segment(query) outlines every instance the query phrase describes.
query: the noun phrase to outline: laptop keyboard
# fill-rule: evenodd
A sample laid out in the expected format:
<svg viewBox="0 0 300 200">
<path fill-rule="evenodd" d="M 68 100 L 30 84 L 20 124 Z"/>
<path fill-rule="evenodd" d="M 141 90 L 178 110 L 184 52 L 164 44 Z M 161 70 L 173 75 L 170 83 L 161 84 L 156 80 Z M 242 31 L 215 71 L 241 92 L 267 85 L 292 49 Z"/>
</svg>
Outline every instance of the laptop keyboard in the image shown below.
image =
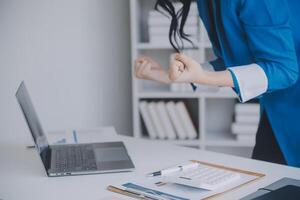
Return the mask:
<svg viewBox="0 0 300 200">
<path fill-rule="evenodd" d="M 84 170 L 85 171 L 92 170 L 96 170 L 97 166 L 95 157 L 93 149 L 90 145 L 81 145 L 79 146 L 70 146 L 62 148 L 60 148 L 55 151 L 56 169 L 56 170 L 63 171 L 80 171 Z"/>
</svg>

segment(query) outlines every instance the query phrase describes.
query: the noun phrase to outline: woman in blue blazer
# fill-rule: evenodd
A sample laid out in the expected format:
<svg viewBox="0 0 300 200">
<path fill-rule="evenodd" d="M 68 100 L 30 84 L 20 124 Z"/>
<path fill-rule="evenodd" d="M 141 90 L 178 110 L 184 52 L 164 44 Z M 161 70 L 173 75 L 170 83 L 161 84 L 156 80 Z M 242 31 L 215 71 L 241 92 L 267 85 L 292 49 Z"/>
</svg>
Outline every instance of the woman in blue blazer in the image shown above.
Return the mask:
<svg viewBox="0 0 300 200">
<path fill-rule="evenodd" d="M 165 83 L 178 82 L 186 82 L 218 86 L 232 87 L 242 103 L 255 98 L 259 98 L 262 110 L 262 114 L 256 138 L 256 142 L 252 158 L 300 167 L 300 84 L 298 78 L 300 51 L 300 0 L 198 0 L 198 6 L 199 14 L 208 32 L 217 59 L 209 63 L 214 67 L 214 72 L 203 70 L 202 65 L 191 58 L 179 53 L 169 67 L 169 71 L 165 71 L 159 64 L 149 58 L 141 57 L 136 60 L 136 76 L 140 78 L 154 80 Z M 170 30 L 170 41 L 175 48 L 173 36 L 178 33 L 181 38 L 186 39 L 183 29 L 185 17 L 177 18 L 171 2 L 167 0 L 158 0 L 156 6 L 165 10 L 172 16 L 172 24 Z M 189 11 L 190 0 L 180 0 L 183 4 L 182 17 Z"/>
</svg>

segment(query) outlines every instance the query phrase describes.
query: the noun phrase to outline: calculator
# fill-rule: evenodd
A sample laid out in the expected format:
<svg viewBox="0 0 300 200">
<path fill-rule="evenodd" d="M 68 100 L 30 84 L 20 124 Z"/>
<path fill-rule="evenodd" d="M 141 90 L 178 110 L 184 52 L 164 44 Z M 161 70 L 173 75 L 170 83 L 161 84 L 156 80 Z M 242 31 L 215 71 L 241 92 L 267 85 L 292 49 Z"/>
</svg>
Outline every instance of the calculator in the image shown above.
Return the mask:
<svg viewBox="0 0 300 200">
<path fill-rule="evenodd" d="M 215 190 L 222 187 L 239 180 L 241 178 L 239 173 L 231 171 L 213 167 L 205 165 L 199 164 L 199 167 L 195 169 L 186 171 L 183 171 L 165 176 L 163 178 L 165 182 L 174 183 L 180 184 L 193 187 L 198 188 L 209 190 Z"/>
</svg>

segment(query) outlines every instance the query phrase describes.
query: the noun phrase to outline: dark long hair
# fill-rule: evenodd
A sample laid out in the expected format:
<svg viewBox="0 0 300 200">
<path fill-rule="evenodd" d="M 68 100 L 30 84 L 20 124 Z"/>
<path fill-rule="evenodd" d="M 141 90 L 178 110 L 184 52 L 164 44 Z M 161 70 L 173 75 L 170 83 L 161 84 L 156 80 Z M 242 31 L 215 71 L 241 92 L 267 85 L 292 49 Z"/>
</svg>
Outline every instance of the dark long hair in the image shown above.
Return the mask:
<svg viewBox="0 0 300 200">
<path fill-rule="evenodd" d="M 192 0 L 178 0 L 180 1 L 177 1 L 182 3 L 182 7 L 176 12 L 176 11 L 171 1 L 172 0 L 157 0 L 155 7 L 156 10 L 164 14 L 166 12 L 167 12 L 171 18 L 171 22 L 169 31 L 169 35 L 168 35 L 170 43 L 177 53 L 178 52 L 184 48 L 183 40 L 185 40 L 192 44 L 194 46 L 193 42 L 189 39 L 189 35 L 184 32 L 184 26 L 186 22 L 189 13 L 190 7 Z M 163 11 L 161 10 L 162 8 L 165 12 L 161 12 Z"/>
</svg>

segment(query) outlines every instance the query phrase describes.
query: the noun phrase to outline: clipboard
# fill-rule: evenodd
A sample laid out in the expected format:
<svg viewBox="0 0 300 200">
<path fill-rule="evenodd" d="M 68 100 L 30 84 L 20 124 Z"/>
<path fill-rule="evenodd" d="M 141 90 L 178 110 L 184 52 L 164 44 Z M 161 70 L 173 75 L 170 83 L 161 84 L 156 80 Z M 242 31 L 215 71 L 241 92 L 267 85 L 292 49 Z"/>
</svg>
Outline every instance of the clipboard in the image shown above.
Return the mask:
<svg viewBox="0 0 300 200">
<path fill-rule="evenodd" d="M 239 189 L 239 188 L 251 183 L 255 182 L 261 178 L 265 176 L 265 174 L 249 171 L 241 169 L 233 168 L 221 165 L 214 164 L 201 161 L 193 160 L 191 161 L 195 162 L 208 166 L 213 167 L 230 171 L 235 172 L 242 173 L 240 174 L 245 174 L 256 177 L 256 178 L 252 179 L 254 180 L 248 181 L 246 182 L 230 189 L 223 192 L 212 195 L 206 198 L 203 199 L 206 200 L 212 199 L 216 197 L 220 196 L 226 193 Z"/>
<path fill-rule="evenodd" d="M 242 182 L 241 183 L 229 188 L 227 188 L 223 191 L 208 191 L 206 195 L 203 192 L 203 196 L 199 195 L 200 196 L 195 199 L 200 199 L 208 200 L 213 199 L 220 196 L 224 194 L 238 189 L 246 185 L 254 182 L 265 176 L 265 174 L 254 172 L 236 168 L 229 167 L 221 165 L 206 162 L 194 160 L 190 160 L 193 162 L 199 163 L 199 164 L 211 167 L 225 170 L 238 173 L 246 177 L 252 177 L 248 179 L 246 179 Z M 109 185 L 107 188 L 109 191 L 113 192 L 132 197 L 132 198 L 146 200 L 159 200 L 164 199 L 158 197 L 152 196 L 148 196 L 141 192 L 142 193 L 140 193 L 136 191 L 129 191 L 121 187 Z M 178 198 L 179 199 L 194 199 L 196 198 L 194 197 L 187 197 L 190 195 L 186 193 L 186 197 Z M 164 183 L 160 184 L 164 186 Z M 172 192 L 168 194 L 172 195 Z M 177 198 L 173 198 L 175 199 L 177 200 Z"/>
</svg>

